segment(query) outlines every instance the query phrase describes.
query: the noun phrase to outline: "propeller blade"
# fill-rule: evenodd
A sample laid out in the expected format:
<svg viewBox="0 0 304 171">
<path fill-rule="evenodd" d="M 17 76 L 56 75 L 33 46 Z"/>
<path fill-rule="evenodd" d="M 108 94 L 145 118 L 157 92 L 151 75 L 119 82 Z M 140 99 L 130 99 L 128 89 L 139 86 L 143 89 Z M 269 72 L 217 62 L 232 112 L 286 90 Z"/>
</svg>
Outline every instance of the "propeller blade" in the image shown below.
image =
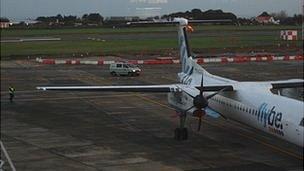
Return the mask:
<svg viewBox="0 0 304 171">
<path fill-rule="evenodd" d="M 223 115 L 220 113 L 219 112 L 220 116 L 222 116 L 226 121 L 227 119 L 227 117 Z"/>
<path fill-rule="evenodd" d="M 198 127 L 197 131 L 200 131 L 201 127 L 202 120 L 202 116 L 200 116 L 199 119 Z"/>
<path fill-rule="evenodd" d="M 227 120 L 227 117 L 222 114 L 219 112 L 217 112 L 218 114 L 226 120 Z M 213 109 L 212 109 L 209 105 L 208 108 L 211 110 L 217 111 Z"/>
<path fill-rule="evenodd" d="M 203 78 L 204 74 L 202 74 L 201 84 L 200 91 L 200 95 L 204 94 L 203 93 Z"/>
<path fill-rule="evenodd" d="M 219 91 L 207 96 L 206 99 L 208 100 L 218 94 L 226 90 L 228 87 L 227 87 L 225 88 L 224 88 Z"/>
<path fill-rule="evenodd" d="M 199 119 L 198 123 L 198 127 L 197 131 L 200 131 L 201 127 L 202 119 L 203 113 L 205 116 L 205 110 L 204 109 L 202 110 L 198 110 L 196 111 L 196 115 Z"/>
</svg>

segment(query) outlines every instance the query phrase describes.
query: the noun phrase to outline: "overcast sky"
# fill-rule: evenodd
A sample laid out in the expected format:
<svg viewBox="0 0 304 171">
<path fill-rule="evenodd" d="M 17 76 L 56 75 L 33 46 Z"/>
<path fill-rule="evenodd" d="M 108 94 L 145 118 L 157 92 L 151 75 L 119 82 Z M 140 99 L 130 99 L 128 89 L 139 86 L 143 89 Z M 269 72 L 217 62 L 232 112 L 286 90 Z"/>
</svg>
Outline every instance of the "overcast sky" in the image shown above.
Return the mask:
<svg viewBox="0 0 304 171">
<path fill-rule="evenodd" d="M 194 8 L 199 8 L 203 10 L 214 9 L 221 9 L 226 12 L 233 12 L 239 17 L 250 17 L 258 15 L 264 11 L 270 12 L 277 12 L 281 10 L 285 10 L 290 15 L 301 13 L 301 7 L 304 0 L 1 0 L 1 17 L 6 17 L 10 19 L 16 19 L 35 18 L 38 16 L 50 16 L 59 14 L 66 15 L 74 15 L 81 16 L 86 13 L 99 13 L 103 16 L 119 16 L 150 15 L 160 15 L 173 12 L 190 10 Z"/>
</svg>

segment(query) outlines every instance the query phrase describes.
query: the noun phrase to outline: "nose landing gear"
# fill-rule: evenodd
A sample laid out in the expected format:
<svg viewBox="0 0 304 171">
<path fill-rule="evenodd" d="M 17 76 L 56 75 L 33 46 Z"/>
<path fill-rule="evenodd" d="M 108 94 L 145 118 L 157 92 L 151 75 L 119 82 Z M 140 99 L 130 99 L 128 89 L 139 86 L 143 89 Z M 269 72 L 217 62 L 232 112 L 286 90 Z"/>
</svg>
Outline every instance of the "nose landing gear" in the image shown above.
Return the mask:
<svg viewBox="0 0 304 171">
<path fill-rule="evenodd" d="M 180 114 L 179 113 L 180 123 L 180 127 L 176 128 L 174 132 L 174 139 L 179 140 L 177 141 L 187 140 L 188 138 L 188 130 L 185 126 L 186 118 L 186 114 L 185 112 Z"/>
</svg>

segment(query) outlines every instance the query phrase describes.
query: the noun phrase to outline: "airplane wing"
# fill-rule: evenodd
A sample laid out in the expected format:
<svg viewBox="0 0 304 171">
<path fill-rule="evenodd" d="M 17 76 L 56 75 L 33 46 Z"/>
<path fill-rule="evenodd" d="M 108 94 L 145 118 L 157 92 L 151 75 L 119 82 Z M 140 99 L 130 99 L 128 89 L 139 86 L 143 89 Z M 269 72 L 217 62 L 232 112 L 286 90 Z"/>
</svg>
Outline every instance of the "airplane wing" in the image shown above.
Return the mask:
<svg viewBox="0 0 304 171">
<path fill-rule="evenodd" d="M 37 87 L 38 90 L 61 91 L 100 91 L 107 92 L 105 91 L 112 92 L 179 92 L 183 91 L 192 96 L 196 96 L 199 92 L 197 91 L 199 87 L 195 87 L 183 84 L 170 84 L 168 85 L 136 85 L 116 86 L 45 86 Z M 214 85 L 210 86 L 204 86 L 204 91 L 218 91 L 224 88 L 227 88 L 224 90 L 228 91 L 229 90 L 233 90 L 232 86 L 226 85 L 228 86 L 218 85 L 220 86 Z"/>
<path fill-rule="evenodd" d="M 271 87 L 275 89 L 286 88 L 299 88 L 304 87 L 304 80 L 300 79 L 292 79 L 288 80 L 276 81 L 272 81 L 268 82 L 273 86 Z"/>
<path fill-rule="evenodd" d="M 127 86 L 129 85 L 123 86 L 53 86 L 37 87 L 38 90 L 43 90 L 62 91 L 102 91 L 107 92 L 105 91 L 112 92 L 175 92 L 180 91 L 176 85 L 174 84 L 170 85 L 133 85 Z"/>
</svg>

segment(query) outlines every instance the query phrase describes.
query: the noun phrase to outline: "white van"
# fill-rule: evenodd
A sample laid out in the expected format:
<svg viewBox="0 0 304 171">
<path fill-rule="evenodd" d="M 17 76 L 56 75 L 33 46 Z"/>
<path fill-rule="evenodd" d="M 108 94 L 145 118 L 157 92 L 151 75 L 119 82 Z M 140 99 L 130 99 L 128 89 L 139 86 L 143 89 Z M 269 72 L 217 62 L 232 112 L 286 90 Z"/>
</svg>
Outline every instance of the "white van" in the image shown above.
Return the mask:
<svg viewBox="0 0 304 171">
<path fill-rule="evenodd" d="M 123 75 L 134 76 L 134 75 L 139 76 L 141 71 L 138 66 L 132 64 L 122 63 L 112 63 L 114 64 L 110 64 L 110 71 L 111 75 L 115 76 L 119 75 Z"/>
</svg>

